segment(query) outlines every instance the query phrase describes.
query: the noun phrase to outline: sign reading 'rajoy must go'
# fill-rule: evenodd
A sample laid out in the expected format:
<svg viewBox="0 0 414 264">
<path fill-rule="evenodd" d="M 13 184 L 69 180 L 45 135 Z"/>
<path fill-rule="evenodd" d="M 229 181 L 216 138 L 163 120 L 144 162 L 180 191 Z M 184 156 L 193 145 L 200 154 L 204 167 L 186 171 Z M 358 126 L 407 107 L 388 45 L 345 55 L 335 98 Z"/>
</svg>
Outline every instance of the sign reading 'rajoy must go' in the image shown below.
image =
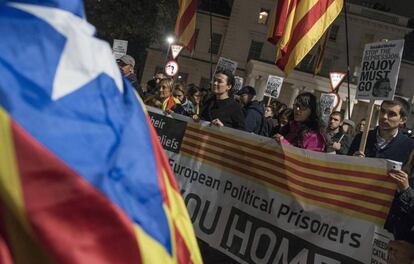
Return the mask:
<svg viewBox="0 0 414 264">
<path fill-rule="evenodd" d="M 387 264 L 387 243 L 392 237 L 382 227 L 389 211 L 396 187 L 387 176 L 387 172 L 391 165 L 384 159 L 361 159 L 353 157 L 313 152 L 288 146 L 280 146 L 274 140 L 227 128 L 215 128 L 206 123 L 194 123 L 188 118 L 173 114 L 174 119 L 163 116 L 159 110 L 154 110 L 158 113 L 157 120 L 164 120 L 157 123 L 153 122 L 160 134 L 161 138 L 181 138 L 181 145 L 170 152 L 171 144 L 163 143 L 169 158 L 169 162 L 178 182 L 193 225 L 198 238 L 214 249 L 208 252 L 220 252 L 240 263 L 330 263 L 359 263 L 368 264 L 374 263 Z M 167 122 L 168 126 L 161 124 Z M 187 122 L 186 128 L 183 123 Z"/>
<path fill-rule="evenodd" d="M 361 64 L 361 71 L 357 87 L 356 99 L 377 100 L 391 100 L 393 99 L 397 84 L 399 71 L 404 47 L 404 40 L 394 40 L 394 41 L 371 43 L 366 45 L 364 50 L 363 57 Z"/>
</svg>

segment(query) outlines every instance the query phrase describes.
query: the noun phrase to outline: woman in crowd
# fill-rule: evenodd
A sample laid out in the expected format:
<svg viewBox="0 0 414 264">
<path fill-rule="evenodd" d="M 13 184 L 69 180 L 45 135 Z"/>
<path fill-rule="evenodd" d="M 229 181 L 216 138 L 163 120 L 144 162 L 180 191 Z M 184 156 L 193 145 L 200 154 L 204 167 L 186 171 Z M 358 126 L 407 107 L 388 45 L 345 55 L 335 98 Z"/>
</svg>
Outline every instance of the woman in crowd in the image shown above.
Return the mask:
<svg viewBox="0 0 414 264">
<path fill-rule="evenodd" d="M 143 102 L 146 104 L 152 106 L 157 107 L 168 113 L 174 112 L 179 114 L 183 114 L 185 113 L 184 109 L 181 105 L 181 101 L 173 96 L 173 89 L 174 83 L 173 79 L 169 78 L 163 78 L 159 83 L 159 89 L 158 94 L 149 97 Z"/>
<path fill-rule="evenodd" d="M 187 95 L 187 99 L 191 102 L 194 107 L 194 112 L 191 114 L 195 115 L 199 115 L 200 113 L 202 95 L 200 90 L 199 87 L 190 84 L 188 88 Z"/>
<path fill-rule="evenodd" d="M 294 120 L 289 123 L 288 130 L 285 136 L 279 133 L 274 136 L 277 142 L 284 144 L 289 144 L 301 148 L 320 152 L 324 152 L 326 147 L 325 137 L 322 132 L 322 127 L 318 112 L 317 100 L 315 96 L 309 92 L 305 92 L 296 97 L 294 105 Z"/>
<path fill-rule="evenodd" d="M 195 110 L 194 111 L 194 107 L 191 101 L 186 98 L 185 93 L 185 89 L 186 91 L 184 84 L 180 83 L 178 83 L 174 85 L 173 96 L 180 101 L 181 105 L 182 106 L 184 110 L 184 114 L 188 116 L 192 116 Z"/>
<path fill-rule="evenodd" d="M 358 124 L 355 129 L 355 133 L 354 134 L 356 135 L 360 133 L 363 133 L 366 123 L 366 119 L 364 117 Z"/>
<path fill-rule="evenodd" d="M 289 108 L 285 108 L 287 109 L 282 110 L 277 117 L 278 123 L 279 124 L 275 127 L 274 128 L 271 134 L 272 136 L 278 134 L 285 135 L 288 133 L 289 123 L 294 120 L 293 110 Z"/>
<path fill-rule="evenodd" d="M 201 110 L 200 117 L 203 120 L 210 121 L 212 125 L 215 125 L 220 127 L 225 126 L 237 129 L 244 130 L 245 125 L 244 122 L 244 115 L 241 107 L 234 99 L 230 97 L 230 91 L 234 84 L 234 77 L 231 71 L 223 70 L 224 71 L 219 71 L 215 74 L 212 89 L 212 96 L 208 99 L 206 101 Z M 193 118 L 198 119 L 196 116 Z"/>
<path fill-rule="evenodd" d="M 263 128 L 261 129 L 259 134 L 263 136 L 270 137 L 272 136 L 272 132 L 277 125 L 278 125 L 277 114 L 277 108 L 275 104 L 271 104 L 265 107 L 265 108 L 263 124 Z"/>
<path fill-rule="evenodd" d="M 408 258 L 410 261 L 414 260 L 414 234 L 414 155 L 414 150 L 407 161 L 402 170 L 395 169 L 390 170 L 388 174 L 398 187 L 385 227 L 388 231 L 392 232 L 396 241 L 390 242 L 389 253 L 390 263 L 409 263 L 400 260 Z M 406 252 L 403 250 L 407 248 L 411 249 Z"/>
</svg>

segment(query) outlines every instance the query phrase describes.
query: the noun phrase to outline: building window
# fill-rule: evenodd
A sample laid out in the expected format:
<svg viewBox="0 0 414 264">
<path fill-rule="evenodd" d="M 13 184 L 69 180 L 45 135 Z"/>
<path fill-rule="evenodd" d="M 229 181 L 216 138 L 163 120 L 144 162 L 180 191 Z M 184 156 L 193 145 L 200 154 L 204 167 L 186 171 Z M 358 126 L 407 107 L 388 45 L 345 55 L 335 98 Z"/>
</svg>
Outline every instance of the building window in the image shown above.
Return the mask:
<svg viewBox="0 0 414 264">
<path fill-rule="evenodd" d="M 180 72 L 177 75 L 177 81 L 184 83 L 187 83 L 188 77 L 188 73 Z"/>
<path fill-rule="evenodd" d="M 248 60 L 253 59 L 260 59 L 261 55 L 261 53 L 263 46 L 263 44 L 265 43 L 252 40 L 251 43 L 248 56 Z"/>
<path fill-rule="evenodd" d="M 315 55 L 311 54 L 307 54 L 302 60 L 297 67 L 299 69 L 306 72 L 313 72 L 314 70 L 314 65 L 316 57 Z"/>
<path fill-rule="evenodd" d="M 205 89 L 209 90 L 210 88 L 210 80 L 209 78 L 205 78 L 203 76 L 200 80 L 200 85 L 198 86 L 202 89 Z"/>
<path fill-rule="evenodd" d="M 332 65 L 332 59 L 330 58 L 326 58 L 326 56 L 323 60 L 321 69 L 320 74 L 322 76 L 329 76 L 329 73 L 331 69 Z"/>
<path fill-rule="evenodd" d="M 336 41 L 339 30 L 339 25 L 337 25 L 333 24 L 330 29 L 329 36 L 329 40 L 334 41 Z"/>
<path fill-rule="evenodd" d="M 221 42 L 222 36 L 222 35 L 217 33 L 213 33 L 212 35 L 211 46 L 209 50 L 209 54 L 210 53 L 217 55 L 220 49 Z"/>
<path fill-rule="evenodd" d="M 258 24 L 261 24 L 266 25 L 268 20 L 269 12 L 269 10 L 263 9 L 261 9 L 261 10 L 258 17 Z"/>
</svg>

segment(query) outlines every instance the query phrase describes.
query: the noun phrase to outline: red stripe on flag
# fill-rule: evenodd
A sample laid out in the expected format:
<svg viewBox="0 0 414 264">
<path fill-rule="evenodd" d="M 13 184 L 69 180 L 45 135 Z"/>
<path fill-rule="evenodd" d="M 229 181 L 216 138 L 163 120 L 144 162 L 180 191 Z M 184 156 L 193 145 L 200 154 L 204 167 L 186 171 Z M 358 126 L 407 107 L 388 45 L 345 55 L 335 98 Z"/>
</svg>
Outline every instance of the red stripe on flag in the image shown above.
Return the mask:
<svg viewBox="0 0 414 264">
<path fill-rule="evenodd" d="M 191 54 L 194 48 L 195 40 L 195 32 L 192 37 L 187 46 L 187 50 L 188 49 Z"/>
<path fill-rule="evenodd" d="M 314 25 L 327 11 L 328 7 L 336 0 L 319 0 L 308 12 L 297 24 L 292 34 L 292 37 L 287 44 L 283 50 L 284 54 L 282 58 L 278 62 L 277 64 L 283 70 L 287 63 L 289 59 L 291 53 L 303 36 L 307 34 Z"/>
<path fill-rule="evenodd" d="M 157 168 L 163 168 L 167 175 L 167 179 L 172 189 L 178 193 L 179 191 L 172 169 L 170 166 L 164 151 L 159 140 L 155 130 L 148 116 L 147 117 L 147 121 L 150 134 L 152 142 L 154 147 L 154 151 Z M 172 226 L 175 237 L 176 248 L 176 252 L 178 263 L 189 264 L 193 263 L 192 261 L 190 252 L 181 234 L 177 228 L 174 221 L 178 219 L 172 219 Z M 165 180 L 162 174 L 162 171 L 158 171 L 157 174 L 159 177 L 160 190 L 162 194 L 164 202 L 167 207 L 171 208 L 171 202 L 169 199 L 168 194 L 166 190 L 166 185 Z"/>
<path fill-rule="evenodd" d="M 174 226 L 174 230 L 175 234 L 176 244 L 177 251 L 176 251 L 178 263 L 183 264 L 192 264 L 193 262 L 191 258 L 190 253 L 181 234 L 175 225 Z"/>
<path fill-rule="evenodd" d="M 29 135 L 13 121 L 12 126 L 17 162 L 19 169 L 27 216 L 29 222 L 35 234 L 44 247 L 57 263 L 86 263 L 90 264 L 99 263 L 141 263 L 139 249 L 132 223 L 125 214 L 101 193 Z"/>
<path fill-rule="evenodd" d="M 273 27 L 273 32 L 272 36 L 268 38 L 268 41 L 276 45 L 278 41 L 283 35 L 285 33 L 286 23 L 288 17 L 291 13 L 294 7 L 296 7 L 300 0 L 279 0 L 277 4 L 276 16 Z"/>
<path fill-rule="evenodd" d="M 184 12 L 180 19 L 178 30 L 176 33 L 179 38 L 183 33 L 191 21 L 195 14 L 196 8 L 196 1 L 194 0 L 192 0 L 190 4 Z M 182 8 L 184 8 L 183 6 Z"/>
</svg>

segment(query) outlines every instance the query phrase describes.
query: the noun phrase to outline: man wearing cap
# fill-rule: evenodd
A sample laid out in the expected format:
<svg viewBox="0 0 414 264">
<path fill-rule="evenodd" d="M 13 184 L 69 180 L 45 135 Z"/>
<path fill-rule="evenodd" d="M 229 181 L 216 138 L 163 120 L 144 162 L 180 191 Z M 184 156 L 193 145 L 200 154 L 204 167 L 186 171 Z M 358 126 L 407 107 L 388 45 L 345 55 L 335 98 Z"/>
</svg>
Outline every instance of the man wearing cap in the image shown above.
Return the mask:
<svg viewBox="0 0 414 264">
<path fill-rule="evenodd" d="M 352 120 L 346 119 L 344 119 L 343 123 L 342 128 L 345 134 L 347 134 L 351 136 L 353 135 L 354 127 L 355 129 L 355 124 Z"/>
<path fill-rule="evenodd" d="M 118 59 L 117 62 L 123 76 L 130 81 L 130 82 L 136 91 L 137 91 L 141 98 L 143 98 L 143 91 L 138 82 L 137 77 L 134 71 L 135 64 L 135 60 L 132 56 L 128 55 L 124 55 Z"/>
<path fill-rule="evenodd" d="M 264 121 L 264 107 L 263 103 L 253 100 L 256 94 L 256 92 L 254 88 L 250 86 L 245 86 L 238 91 L 237 95 L 240 95 L 240 100 L 243 105 L 243 110 L 245 117 L 245 130 L 256 134 L 260 134 Z"/>
</svg>

